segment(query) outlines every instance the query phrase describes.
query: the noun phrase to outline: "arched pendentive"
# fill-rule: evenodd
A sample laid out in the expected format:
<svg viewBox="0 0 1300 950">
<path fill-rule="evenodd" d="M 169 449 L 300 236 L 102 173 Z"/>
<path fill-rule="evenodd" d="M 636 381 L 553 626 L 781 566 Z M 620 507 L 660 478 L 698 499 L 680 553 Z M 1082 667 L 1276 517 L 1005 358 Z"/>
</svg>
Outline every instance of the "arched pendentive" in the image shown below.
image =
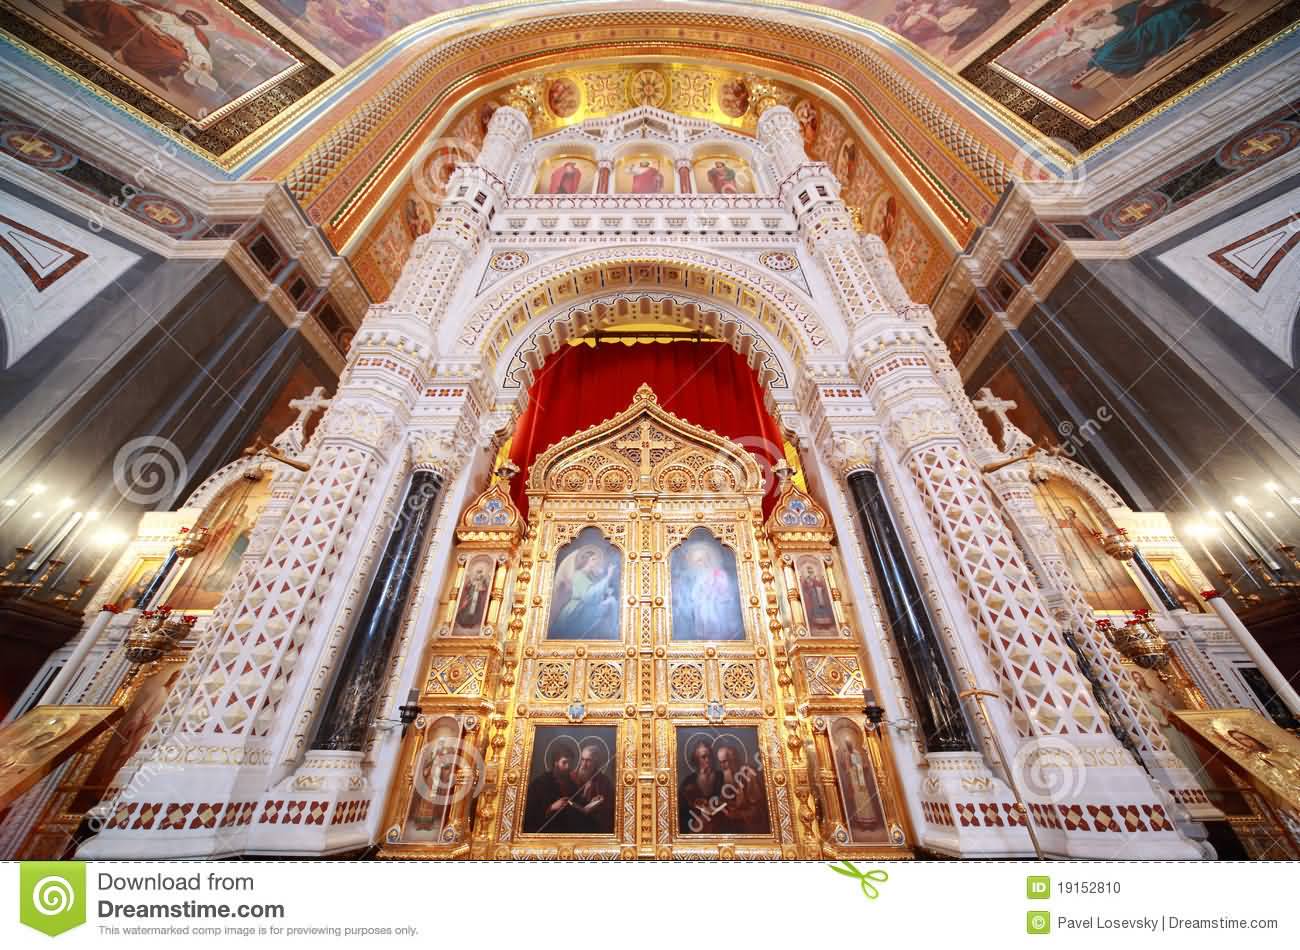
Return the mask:
<svg viewBox="0 0 1300 950">
<path fill-rule="evenodd" d="M 695 331 L 707 339 L 729 343 L 735 351 L 745 357 L 771 402 L 771 389 L 791 389 L 790 377 L 777 354 L 762 332 L 724 307 L 693 294 L 626 291 L 607 294 L 575 304 L 559 314 L 541 319 L 541 323 L 523 334 L 508 361 L 499 367 L 498 386 L 504 390 L 527 390 L 546 361 L 570 341 L 629 324 L 656 324 L 668 331 Z"/>
<path fill-rule="evenodd" d="M 774 273 L 711 251 L 657 246 L 617 246 L 582 251 L 542 262 L 497 285 L 477 303 L 464 322 L 454 330 L 455 347 L 466 353 L 479 353 L 491 370 L 510 353 L 520 332 L 533 321 L 581 299 L 621 289 L 647 289 L 680 290 L 720 302 L 740 318 L 766 330 L 795 363 L 801 364 L 812 356 L 830 355 L 843 332 L 841 327 L 825 327 L 814 313 L 811 300 Z M 791 254 L 781 256 L 797 267 Z"/>
</svg>

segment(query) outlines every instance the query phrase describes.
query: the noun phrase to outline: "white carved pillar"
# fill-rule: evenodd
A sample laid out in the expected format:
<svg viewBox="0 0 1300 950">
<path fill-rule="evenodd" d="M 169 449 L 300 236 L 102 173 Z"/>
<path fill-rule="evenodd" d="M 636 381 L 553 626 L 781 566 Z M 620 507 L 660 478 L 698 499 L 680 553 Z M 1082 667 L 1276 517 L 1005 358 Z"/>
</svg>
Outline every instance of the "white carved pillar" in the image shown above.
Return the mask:
<svg viewBox="0 0 1300 950">
<path fill-rule="evenodd" d="M 332 649 L 337 651 L 361 592 L 358 579 L 366 574 L 363 555 L 374 550 L 390 524 L 383 511 L 391 506 L 408 473 L 407 434 L 414 414 L 436 378 L 436 329 L 459 285 L 467 261 L 479 250 L 492 204 L 503 197 L 498 174 L 509 165 L 501 150 L 514 121 L 508 113 L 499 123 L 488 165 L 461 168 L 453 182 L 465 180 L 466 191 L 442 205 L 434 229 L 418 241 L 389 304 L 372 307 L 354 340 L 338 391 L 319 427 L 310 470 L 289 490 L 274 493 L 266 524 L 278 519 L 263 549 L 247 557 L 240 576 L 212 616 L 208 633 L 132 768 L 132 781 L 115 797 L 106 829 L 81 849 L 92 857 L 220 856 L 241 853 L 273 823 L 316 828 L 337 818 L 336 801 L 267 794 L 286 779 L 299 791 L 310 790 L 313 776 L 295 777 L 326 681 Z M 321 842 L 309 841 L 301 850 L 318 853 Z M 268 845 L 286 850 L 298 846 L 291 840 Z"/>
<path fill-rule="evenodd" d="M 887 439 L 917 491 L 969 615 L 977 642 L 969 646 L 983 654 L 995 675 L 999 696 L 985 698 L 988 704 L 1003 704 L 1008 716 L 993 711 L 990 720 L 998 735 L 1013 786 L 1030 806 L 1036 837 L 1044 853 L 1078 858 L 1124 855 L 1131 835 L 1142 835 L 1144 854 L 1196 858 L 1200 853 L 1174 829 L 1166 803 L 1132 756 L 1115 739 L 1023 556 L 986 485 L 971 447 L 978 418 L 965 396 L 949 392 L 940 382 L 940 371 L 951 362 L 933 330 L 927 308 L 904 308 L 908 318 L 873 316 L 858 325 L 850 370 L 878 412 Z"/>
</svg>

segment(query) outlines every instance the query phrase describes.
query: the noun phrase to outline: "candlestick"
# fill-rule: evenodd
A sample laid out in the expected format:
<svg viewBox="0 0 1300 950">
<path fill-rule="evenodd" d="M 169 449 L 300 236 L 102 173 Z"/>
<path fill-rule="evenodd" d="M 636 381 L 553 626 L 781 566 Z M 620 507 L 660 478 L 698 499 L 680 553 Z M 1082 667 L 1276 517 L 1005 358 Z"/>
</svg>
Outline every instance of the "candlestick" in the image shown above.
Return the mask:
<svg viewBox="0 0 1300 950">
<path fill-rule="evenodd" d="M 1292 498 L 1288 498 L 1282 491 L 1280 486 L 1275 483 L 1269 482 L 1264 486 L 1265 490 L 1275 494 L 1297 519 L 1300 519 L 1300 510 L 1296 506 L 1300 499 Z"/>
<path fill-rule="evenodd" d="M 1208 532 L 1208 526 L 1200 525 L 1194 526 L 1193 530 L 1203 554 L 1206 556 L 1217 572 L 1222 573 L 1223 571 L 1222 566 L 1210 551 L 1205 539 Z"/>
<path fill-rule="evenodd" d="M 31 499 L 38 496 L 46 491 L 46 486 L 36 483 L 29 487 L 26 495 L 19 502 L 9 498 L 4 505 L 8 509 L 0 521 L 0 529 L 20 512 Z"/>
<path fill-rule="evenodd" d="M 1270 551 L 1264 546 L 1235 511 L 1229 509 L 1224 512 L 1224 518 L 1226 522 L 1241 538 L 1249 550 L 1250 556 L 1258 557 L 1270 571 L 1281 571 L 1281 566 L 1272 555 Z M 1238 498 L 1234 502 L 1244 501 L 1244 499 Z"/>
<path fill-rule="evenodd" d="M 1276 543 L 1281 544 L 1282 540 L 1267 522 L 1263 515 L 1250 503 L 1249 499 L 1243 496 L 1239 496 L 1233 500 L 1239 504 L 1259 522 Z"/>
</svg>

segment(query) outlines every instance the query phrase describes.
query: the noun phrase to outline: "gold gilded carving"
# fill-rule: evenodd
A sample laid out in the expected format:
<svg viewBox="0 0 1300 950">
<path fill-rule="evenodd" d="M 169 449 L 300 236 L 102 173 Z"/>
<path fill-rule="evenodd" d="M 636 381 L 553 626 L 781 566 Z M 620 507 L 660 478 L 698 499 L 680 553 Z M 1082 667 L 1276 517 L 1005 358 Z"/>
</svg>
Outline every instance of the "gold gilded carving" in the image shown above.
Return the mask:
<svg viewBox="0 0 1300 950">
<path fill-rule="evenodd" d="M 813 755 L 803 717 L 842 716 L 856 709 L 866 677 L 862 659 L 843 637 L 852 633 L 836 589 L 831 523 L 813 498 L 784 480 L 775 516 L 764 521 L 762 468 L 744 448 L 665 411 L 645 386 L 624 411 L 543 451 L 527 474 L 530 520 L 519 544 L 487 550 L 465 535 L 448 583 L 447 604 L 474 586 L 475 558 L 499 557 L 492 598 L 513 606 L 503 635 L 464 639 L 436 637 L 432 642 L 426 699 L 490 714 L 472 740 L 483 754 L 482 792 L 458 843 L 387 843 L 382 853 L 445 857 L 564 859 L 607 858 L 821 858 L 830 848 L 837 856 L 908 855 L 905 837 L 888 842 L 832 841 L 833 827 L 818 820 L 819 797 L 835 790 L 834 758 Z M 796 639 L 786 627 L 808 628 L 804 615 L 786 616 L 802 602 L 793 568 L 809 558 L 834 610 L 828 635 L 820 613 L 815 637 Z M 711 798 L 722 802 L 721 776 L 736 774 L 738 752 L 759 768 L 746 808 L 712 814 Z M 591 593 L 618 622 L 555 628 L 551 618 L 577 593 Z M 570 787 L 584 811 L 553 820 L 537 812 Z M 506 510 L 509 492 L 497 484 L 480 496 L 469 512 Z M 716 616 L 706 609 L 683 613 L 683 604 L 709 603 L 710 590 L 735 606 Z M 461 669 L 456 683 L 472 680 L 483 669 L 482 694 L 452 693 L 451 671 Z M 871 765 L 883 786 L 894 781 L 883 745 Z M 894 828 L 905 820 L 891 791 L 881 807 Z M 602 777 L 573 782 L 583 757 Z M 692 737 L 708 740 L 690 761 L 680 747 Z M 565 571 L 576 549 L 601 550 Z M 383 827 L 400 826 L 404 818 L 394 810 Z M 697 831 L 688 827 L 692 807 L 700 812 Z"/>
</svg>

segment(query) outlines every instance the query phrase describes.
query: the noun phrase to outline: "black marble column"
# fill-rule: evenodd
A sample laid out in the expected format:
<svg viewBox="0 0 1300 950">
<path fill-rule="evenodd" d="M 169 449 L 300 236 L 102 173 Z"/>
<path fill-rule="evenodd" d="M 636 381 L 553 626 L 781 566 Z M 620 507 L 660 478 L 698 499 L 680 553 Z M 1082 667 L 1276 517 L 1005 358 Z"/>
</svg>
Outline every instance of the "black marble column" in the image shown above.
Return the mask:
<svg viewBox="0 0 1300 950">
<path fill-rule="evenodd" d="M 1152 587 L 1161 603 L 1166 609 L 1173 610 L 1185 609 L 1185 607 L 1164 584 L 1157 573 L 1139 549 L 1134 552 L 1134 561 L 1140 572 Z"/>
<path fill-rule="evenodd" d="M 412 478 L 399 510 L 399 514 L 358 615 L 337 674 L 326 701 L 313 746 L 314 750 L 359 751 L 373 719 L 380 714 L 374 707 L 379 698 L 392 649 L 402 624 L 407 601 L 417 575 L 428 534 L 433 526 L 444 478 L 435 472 L 417 471 Z"/>
<path fill-rule="evenodd" d="M 178 562 L 179 556 L 175 548 L 173 548 L 138 599 L 135 607 L 145 609 L 151 607 L 151 601 L 155 599 Z"/>
<path fill-rule="evenodd" d="M 857 515 L 879 583 L 880 597 L 896 640 L 902 651 L 901 660 L 912 693 L 925 746 L 931 752 L 969 751 L 975 749 L 971 734 L 961 709 L 957 688 L 945 660 L 932 619 L 925 608 L 922 595 L 875 474 L 864 469 L 848 476 L 848 484 Z"/>
</svg>

